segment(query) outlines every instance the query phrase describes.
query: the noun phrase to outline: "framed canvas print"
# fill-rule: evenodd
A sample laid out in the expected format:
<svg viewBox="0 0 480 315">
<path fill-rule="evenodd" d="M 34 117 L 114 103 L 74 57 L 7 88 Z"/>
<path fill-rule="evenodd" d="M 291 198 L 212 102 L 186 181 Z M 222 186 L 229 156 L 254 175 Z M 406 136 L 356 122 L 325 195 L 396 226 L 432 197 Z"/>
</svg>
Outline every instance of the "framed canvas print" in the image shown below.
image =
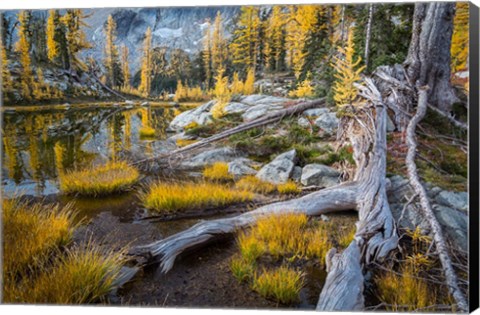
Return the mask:
<svg viewBox="0 0 480 315">
<path fill-rule="evenodd" d="M 276 4 L 219 6 L 14 9 L 0 11 L 1 113 L 2 304 L 127 306 L 291 310 L 467 313 L 478 308 L 478 70 L 479 9 L 472 2 L 345 3 Z"/>
</svg>

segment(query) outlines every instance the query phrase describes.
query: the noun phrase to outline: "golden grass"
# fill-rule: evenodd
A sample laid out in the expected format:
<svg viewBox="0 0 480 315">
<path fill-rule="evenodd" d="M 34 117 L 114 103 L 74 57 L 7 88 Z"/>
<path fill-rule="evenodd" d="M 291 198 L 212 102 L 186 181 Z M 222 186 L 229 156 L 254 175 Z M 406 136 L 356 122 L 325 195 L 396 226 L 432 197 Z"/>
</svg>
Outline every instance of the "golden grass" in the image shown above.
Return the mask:
<svg viewBox="0 0 480 315">
<path fill-rule="evenodd" d="M 253 278 L 255 271 L 255 267 L 254 263 L 247 261 L 241 257 L 235 256 L 230 262 L 230 269 L 235 278 L 240 282 L 244 282 L 248 281 Z"/>
<path fill-rule="evenodd" d="M 400 274 L 390 271 L 375 279 L 379 297 L 382 302 L 388 305 L 387 309 L 394 311 L 412 311 L 432 305 L 436 304 L 435 297 L 435 292 L 430 287 L 426 281 L 418 277 L 418 274 L 415 269 L 411 264 L 406 264 L 400 269 Z"/>
<path fill-rule="evenodd" d="M 70 241 L 73 230 L 73 220 L 72 209 L 70 205 L 63 208 L 57 205 L 53 206 L 46 206 L 39 204 L 31 204 L 14 199 L 4 199 L 2 203 L 3 217 L 3 235 L 4 239 L 3 258 L 4 275 L 7 280 L 9 276 L 16 278 L 17 274 L 25 273 L 29 269 L 36 268 L 49 258 L 52 251 L 57 248 L 65 245 Z"/>
<path fill-rule="evenodd" d="M 3 301 L 9 303 L 44 303 L 71 304 L 95 302 L 112 290 L 114 282 L 123 263 L 120 253 L 102 253 L 95 244 L 89 243 L 85 249 L 64 250 L 65 246 L 69 245 L 74 227 L 71 207 L 50 206 L 37 204 L 29 204 L 13 199 L 3 201 L 4 244 L 3 273 L 4 294 Z"/>
<path fill-rule="evenodd" d="M 228 172 L 228 164 L 223 162 L 217 162 L 213 164 L 213 165 L 205 167 L 203 174 L 204 178 L 214 181 L 226 181 L 231 180 L 233 179 L 233 175 Z"/>
<path fill-rule="evenodd" d="M 110 162 L 102 166 L 92 166 L 82 170 L 60 174 L 59 178 L 61 191 L 67 194 L 75 194 L 89 196 L 101 196 L 126 191 L 138 181 L 140 175 L 137 169 L 127 164 L 126 162 L 121 161 L 119 162 Z"/>
<path fill-rule="evenodd" d="M 301 190 L 294 181 L 287 181 L 286 183 L 277 185 L 277 191 L 281 194 L 289 195 L 294 194 L 298 194 L 302 191 Z"/>
<path fill-rule="evenodd" d="M 232 203 L 249 201 L 253 199 L 253 194 L 247 191 L 237 190 L 218 184 L 205 182 L 193 183 L 169 183 L 159 182 L 152 185 L 147 192 L 142 194 L 141 197 L 146 208 L 160 212 L 168 212 L 205 207 L 211 207 L 224 206 Z"/>
<path fill-rule="evenodd" d="M 260 242 L 257 239 L 253 234 L 240 233 L 237 241 L 241 256 L 244 261 L 251 263 L 255 262 L 265 251 L 265 245 Z"/>
<path fill-rule="evenodd" d="M 156 132 L 154 128 L 148 126 L 144 126 L 139 129 L 139 133 L 140 137 L 145 138 L 149 138 L 154 137 Z"/>
<path fill-rule="evenodd" d="M 194 143 L 198 141 L 199 140 L 185 139 L 177 139 L 176 141 L 176 145 L 179 147 L 183 147 Z"/>
<path fill-rule="evenodd" d="M 264 194 L 268 194 L 273 192 L 276 190 L 276 186 L 274 184 L 267 182 L 261 180 L 255 176 L 251 175 L 250 175 L 242 177 L 238 182 L 237 181 L 235 186 L 239 189 L 243 190 L 247 190 L 252 192 Z"/>
<path fill-rule="evenodd" d="M 302 273 L 294 270 L 285 266 L 283 266 L 271 271 L 264 270 L 259 276 L 254 277 L 252 288 L 261 295 L 267 298 L 272 298 L 282 303 L 287 304 L 292 303 L 298 300 L 300 291 L 304 284 L 304 277 Z"/>
<path fill-rule="evenodd" d="M 339 231 L 337 239 L 338 244 L 343 248 L 347 248 L 353 240 L 356 232 L 356 229 L 354 228 L 350 228 L 352 229 L 343 229 Z"/>
</svg>

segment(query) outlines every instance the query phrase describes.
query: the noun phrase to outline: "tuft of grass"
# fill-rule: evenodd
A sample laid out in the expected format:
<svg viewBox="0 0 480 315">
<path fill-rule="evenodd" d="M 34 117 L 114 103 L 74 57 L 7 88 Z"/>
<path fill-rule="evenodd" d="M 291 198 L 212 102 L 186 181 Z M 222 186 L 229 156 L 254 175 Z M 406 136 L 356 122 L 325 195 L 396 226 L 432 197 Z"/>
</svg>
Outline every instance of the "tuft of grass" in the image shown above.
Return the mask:
<svg viewBox="0 0 480 315">
<path fill-rule="evenodd" d="M 52 269 L 41 273 L 34 283 L 29 296 L 25 296 L 26 300 L 36 303 L 71 304 L 80 304 L 91 303 L 99 300 L 110 292 L 115 286 L 115 282 L 123 264 L 122 252 L 116 253 L 111 252 L 103 253 L 98 246 L 93 244 L 88 244 L 86 248 L 78 248 L 69 250 L 63 255 L 57 257 Z"/>
<path fill-rule="evenodd" d="M 242 190 L 237 190 L 218 184 L 205 182 L 195 183 L 171 183 L 159 182 L 152 185 L 146 192 L 140 195 L 146 208 L 160 212 L 166 212 L 166 213 L 189 209 L 198 208 L 224 206 L 232 203 L 249 201 L 253 199 L 253 193 Z"/>
<path fill-rule="evenodd" d="M 198 141 L 199 140 L 189 139 L 177 139 L 176 141 L 176 145 L 179 147 L 183 147 L 194 143 Z"/>
<path fill-rule="evenodd" d="M 243 260 L 250 263 L 254 263 L 265 251 L 265 246 L 252 234 L 241 233 L 238 237 L 237 241 L 241 256 Z"/>
<path fill-rule="evenodd" d="M 52 251 L 67 244 L 70 240 L 74 229 L 72 210 L 71 204 L 64 207 L 57 205 L 45 206 L 37 203 L 31 205 L 16 198 L 14 199 L 4 199 L 2 204 L 3 216 L 3 234 L 4 238 L 3 257 L 3 269 L 7 286 L 9 278 L 15 279 L 19 275 L 27 273 L 29 269 L 34 269 L 43 264 L 49 257 Z"/>
<path fill-rule="evenodd" d="M 343 248 L 347 248 L 353 240 L 356 232 L 356 229 L 354 228 L 350 228 L 352 229 L 342 229 L 339 233 L 337 237 L 337 241 L 340 247 L 341 246 Z"/>
<path fill-rule="evenodd" d="M 388 305 L 387 309 L 394 311 L 409 311 L 409 312 L 432 305 L 436 304 L 434 292 L 430 289 L 428 284 L 425 280 L 418 278 L 418 274 L 411 265 L 407 264 L 400 269 L 400 274 L 392 271 L 387 272 L 379 277 L 375 279 L 379 297 L 381 301 Z"/>
<path fill-rule="evenodd" d="M 60 186 L 60 190 L 67 194 L 74 194 L 88 196 L 101 196 L 126 191 L 138 181 L 140 175 L 137 169 L 123 161 L 118 162 L 109 162 L 102 166 L 92 166 L 82 170 L 65 173 L 59 175 Z"/>
<path fill-rule="evenodd" d="M 154 128 L 148 126 L 144 126 L 139 129 L 139 134 L 141 138 L 150 138 L 155 137 L 156 132 Z"/>
<path fill-rule="evenodd" d="M 249 191 L 257 193 L 266 194 L 272 193 L 276 190 L 276 186 L 274 184 L 267 182 L 263 181 L 255 176 L 253 175 L 249 175 L 241 178 L 235 185 L 237 189 Z"/>
<path fill-rule="evenodd" d="M 233 175 L 229 173 L 228 172 L 228 164 L 223 162 L 217 162 L 213 164 L 213 165 L 205 167 L 203 174 L 204 178 L 214 181 L 226 181 L 231 180 L 233 179 Z"/>
<path fill-rule="evenodd" d="M 327 253 L 333 246 L 329 238 L 329 236 L 331 229 L 323 223 L 314 229 L 309 231 L 306 237 L 309 241 L 308 242 L 305 250 L 307 257 L 317 257 L 320 261 L 321 265 L 325 265 L 325 258 Z"/>
<path fill-rule="evenodd" d="M 114 288 L 116 279 L 123 264 L 122 253 L 102 252 L 98 246 L 92 243 L 88 243 L 85 248 L 65 249 L 70 244 L 74 226 L 71 206 L 62 207 L 55 205 L 28 204 L 17 199 L 3 200 L 4 243 L 3 276 L 4 291 L 3 301 L 9 303 L 30 303 L 81 304 L 99 301 Z"/>
<path fill-rule="evenodd" d="M 287 181 L 286 183 L 277 185 L 277 189 L 280 194 L 289 195 L 294 194 L 298 194 L 302 191 L 301 190 L 294 181 Z"/>
<path fill-rule="evenodd" d="M 285 266 L 283 266 L 271 271 L 264 270 L 262 274 L 254 277 L 252 288 L 262 296 L 268 298 L 272 298 L 277 301 L 286 304 L 292 303 L 298 301 L 300 291 L 304 284 L 304 275 L 300 272 L 294 270 Z"/>
<path fill-rule="evenodd" d="M 255 271 L 255 266 L 252 262 L 246 261 L 243 257 L 235 256 L 230 262 L 230 269 L 235 278 L 240 282 L 244 282 L 248 281 L 253 278 Z"/>
</svg>

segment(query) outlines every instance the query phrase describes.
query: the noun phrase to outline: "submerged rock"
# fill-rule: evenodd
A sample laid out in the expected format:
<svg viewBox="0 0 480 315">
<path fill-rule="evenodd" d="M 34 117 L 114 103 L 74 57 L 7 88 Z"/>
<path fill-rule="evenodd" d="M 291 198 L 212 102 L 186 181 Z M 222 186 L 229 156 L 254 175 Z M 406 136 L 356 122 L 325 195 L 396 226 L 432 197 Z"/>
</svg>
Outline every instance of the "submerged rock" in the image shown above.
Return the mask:
<svg viewBox="0 0 480 315">
<path fill-rule="evenodd" d="M 340 182 L 340 173 L 336 170 L 332 168 L 325 165 L 319 164 L 307 164 L 302 170 L 301 183 L 306 186 L 312 186 L 328 187 L 336 185 Z"/>
<path fill-rule="evenodd" d="M 293 171 L 295 164 L 294 162 L 296 158 L 296 150 L 294 149 L 281 154 L 269 163 L 260 169 L 256 176 L 261 180 L 276 184 L 286 183 L 290 177 Z"/>
</svg>

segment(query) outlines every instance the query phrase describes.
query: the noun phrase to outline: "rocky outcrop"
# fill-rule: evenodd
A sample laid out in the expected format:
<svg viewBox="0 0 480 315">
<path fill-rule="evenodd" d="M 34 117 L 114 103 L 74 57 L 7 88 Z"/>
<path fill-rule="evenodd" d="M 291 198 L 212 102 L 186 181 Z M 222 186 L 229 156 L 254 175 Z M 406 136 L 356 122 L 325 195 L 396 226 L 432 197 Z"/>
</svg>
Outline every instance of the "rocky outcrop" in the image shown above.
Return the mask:
<svg viewBox="0 0 480 315">
<path fill-rule="evenodd" d="M 465 251 L 468 249 L 468 194 L 465 192 L 455 192 L 443 190 L 438 187 L 433 187 L 429 184 L 425 184 L 432 208 L 447 237 L 453 245 Z M 407 179 L 400 176 L 394 176 L 390 178 L 391 184 L 391 189 L 389 195 L 389 200 L 392 212 L 400 227 L 413 230 L 418 226 L 424 234 L 429 234 L 429 223 L 423 218 L 420 205 L 414 202 L 405 207 L 407 200 L 414 192 Z"/>
<path fill-rule="evenodd" d="M 340 182 L 339 178 L 341 174 L 336 170 L 332 168 L 325 165 L 319 164 L 307 164 L 302 170 L 301 179 L 301 183 L 306 186 L 310 186 L 329 187 L 336 185 Z"/>
<path fill-rule="evenodd" d="M 256 176 L 260 179 L 264 181 L 276 184 L 286 183 L 290 177 L 293 171 L 295 164 L 296 154 L 296 150 L 294 149 L 279 155 L 273 160 L 260 169 Z"/>
</svg>

